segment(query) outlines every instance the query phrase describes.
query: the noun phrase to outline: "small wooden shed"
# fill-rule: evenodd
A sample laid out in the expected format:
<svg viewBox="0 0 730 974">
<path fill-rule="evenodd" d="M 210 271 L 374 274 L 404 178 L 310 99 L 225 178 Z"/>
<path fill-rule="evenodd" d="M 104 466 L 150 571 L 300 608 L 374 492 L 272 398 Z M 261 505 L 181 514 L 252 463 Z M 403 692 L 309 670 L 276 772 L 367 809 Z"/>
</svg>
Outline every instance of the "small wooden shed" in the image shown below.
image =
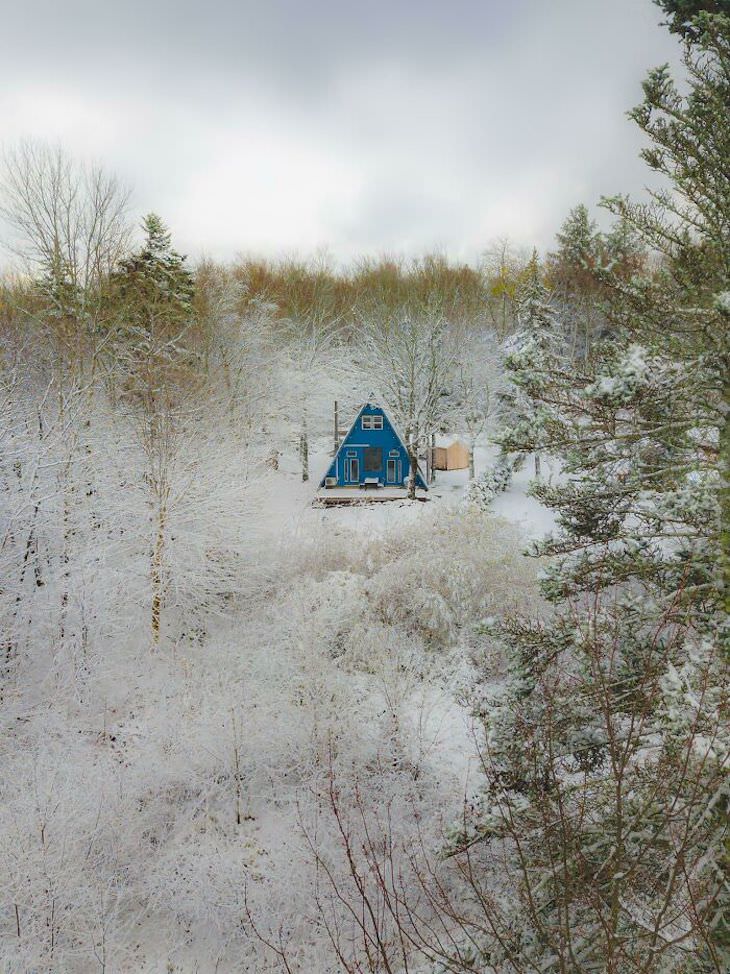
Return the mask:
<svg viewBox="0 0 730 974">
<path fill-rule="evenodd" d="M 469 466 L 469 451 L 466 445 L 458 439 L 454 439 L 445 445 L 438 445 L 434 447 L 433 454 L 433 465 L 436 470 L 454 470 L 467 469 Z"/>
</svg>

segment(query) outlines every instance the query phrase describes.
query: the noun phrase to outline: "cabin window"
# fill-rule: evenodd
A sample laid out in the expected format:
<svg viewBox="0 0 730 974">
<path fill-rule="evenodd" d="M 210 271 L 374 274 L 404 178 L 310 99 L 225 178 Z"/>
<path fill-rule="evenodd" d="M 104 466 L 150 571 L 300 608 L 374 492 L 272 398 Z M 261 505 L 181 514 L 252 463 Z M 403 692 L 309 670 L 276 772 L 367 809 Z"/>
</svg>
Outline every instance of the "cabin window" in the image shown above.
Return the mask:
<svg viewBox="0 0 730 974">
<path fill-rule="evenodd" d="M 381 472 L 383 461 L 383 452 L 381 447 L 369 447 L 364 449 L 364 469 L 366 473 Z"/>
<path fill-rule="evenodd" d="M 367 430 L 383 430 L 383 416 L 372 414 L 371 415 L 362 415 L 362 429 Z"/>
<path fill-rule="evenodd" d="M 387 464 L 387 483 L 396 483 L 398 479 L 397 471 L 398 471 L 398 459 L 388 459 Z"/>
</svg>

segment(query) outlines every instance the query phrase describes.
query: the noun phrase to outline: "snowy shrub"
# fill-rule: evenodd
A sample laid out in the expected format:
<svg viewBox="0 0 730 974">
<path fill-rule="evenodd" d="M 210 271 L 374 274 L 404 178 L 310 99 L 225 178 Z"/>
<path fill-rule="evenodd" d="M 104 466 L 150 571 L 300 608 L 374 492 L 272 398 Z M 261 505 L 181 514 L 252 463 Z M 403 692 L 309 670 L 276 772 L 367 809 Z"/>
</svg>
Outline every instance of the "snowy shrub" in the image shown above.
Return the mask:
<svg viewBox="0 0 730 974">
<path fill-rule="evenodd" d="M 479 512 L 435 513 L 409 528 L 391 535 L 387 552 L 388 560 L 371 577 L 369 588 L 374 607 L 385 621 L 418 632 L 430 645 L 445 646 L 452 644 L 486 615 L 505 612 L 527 597 L 533 582 L 531 566 L 521 555 L 521 541 L 514 528 L 496 518 L 484 518 Z"/>
<path fill-rule="evenodd" d="M 527 599 L 534 588 L 533 566 L 522 557 L 522 540 L 514 528 L 497 518 L 487 518 L 475 510 L 445 512 L 439 509 L 427 512 L 412 524 L 396 527 L 386 535 L 363 541 L 354 530 L 351 534 L 337 533 L 335 544 L 325 542 L 314 551 L 318 573 L 315 580 L 306 578 L 298 583 L 306 626 L 335 657 L 345 654 L 352 661 L 364 641 L 372 642 L 372 632 L 392 630 L 421 639 L 425 647 L 451 646 L 487 615 L 505 612 Z"/>
<path fill-rule="evenodd" d="M 488 511 L 496 494 L 505 492 L 509 488 L 515 468 L 507 457 L 501 459 L 490 469 L 477 479 L 470 482 L 467 495 L 468 501 L 482 511 Z"/>
</svg>

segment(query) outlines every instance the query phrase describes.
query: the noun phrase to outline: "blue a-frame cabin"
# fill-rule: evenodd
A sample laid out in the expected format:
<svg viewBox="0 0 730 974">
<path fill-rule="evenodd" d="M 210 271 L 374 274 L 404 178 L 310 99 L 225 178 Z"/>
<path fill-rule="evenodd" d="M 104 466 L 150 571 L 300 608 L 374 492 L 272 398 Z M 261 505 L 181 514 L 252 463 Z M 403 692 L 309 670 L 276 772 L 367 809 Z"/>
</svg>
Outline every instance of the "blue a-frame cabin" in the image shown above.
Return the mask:
<svg viewBox="0 0 730 974">
<path fill-rule="evenodd" d="M 410 465 L 406 448 L 383 408 L 368 402 L 360 410 L 353 424 L 340 445 L 320 486 L 326 488 L 356 488 L 377 487 L 402 488 L 407 485 L 410 469 Z M 428 489 L 419 468 L 416 474 L 416 486 L 424 491 Z"/>
</svg>

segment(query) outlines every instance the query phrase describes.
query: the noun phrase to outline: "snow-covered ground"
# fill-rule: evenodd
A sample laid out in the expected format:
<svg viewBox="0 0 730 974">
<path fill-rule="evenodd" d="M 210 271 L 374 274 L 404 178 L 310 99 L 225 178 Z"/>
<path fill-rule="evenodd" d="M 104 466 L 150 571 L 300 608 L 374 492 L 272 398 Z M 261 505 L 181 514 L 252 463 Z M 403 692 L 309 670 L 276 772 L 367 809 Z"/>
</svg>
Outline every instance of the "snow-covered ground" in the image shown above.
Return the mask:
<svg viewBox="0 0 730 974">
<path fill-rule="evenodd" d="M 98 970 L 96 955 L 79 940 L 99 945 L 100 929 L 118 972 L 267 971 L 271 956 L 252 932 L 251 918 L 265 937 L 284 935 L 298 959 L 295 969 L 320 974 L 333 970 L 313 899 L 318 856 L 327 862 L 343 892 L 352 892 L 331 800 L 333 787 L 348 829 L 385 828 L 402 849 L 419 836 L 435 848 L 479 782 L 478 747 L 462 692 L 469 681 L 471 641 L 478 621 L 534 599 L 534 565 L 520 555 L 526 541 L 551 525 L 548 514 L 524 494 L 530 471 L 524 470 L 488 516 L 465 505 L 466 471 L 439 472 L 427 503 L 403 501 L 327 509 L 311 505 L 328 457 L 325 450 L 313 452 L 310 481 L 303 483 L 291 458 L 259 484 L 259 512 L 250 559 L 258 570 L 218 621 L 209 620 L 199 629 L 182 627 L 152 652 L 143 638 L 145 617 L 125 617 L 109 635 L 101 626 L 91 653 L 54 657 L 49 668 L 19 673 L 20 693 L 5 705 L 13 717 L 4 747 L 6 813 L 0 832 L 14 870 L 7 883 L 8 902 L 19 904 L 20 939 L 11 913 L 0 933 L 10 947 L 8 970 L 41 969 L 46 962 L 48 929 L 78 960 L 57 969 Z M 490 458 L 480 450 L 477 473 Z"/>
<path fill-rule="evenodd" d="M 279 542 L 289 549 L 305 538 L 323 541 L 327 538 L 347 547 L 350 535 L 387 539 L 406 526 L 433 523 L 445 515 L 463 511 L 467 503 L 468 470 L 437 471 L 435 482 L 430 486 L 427 503 L 405 499 L 382 503 L 364 503 L 341 507 L 322 508 L 312 504 L 320 481 L 330 462 L 330 454 L 319 450 L 310 456 L 310 480 L 304 483 L 294 463 L 278 472 L 273 490 L 269 491 L 265 519 Z M 453 686 L 419 688 L 410 703 L 414 720 L 422 723 L 433 751 L 452 773 L 458 768 L 461 791 L 468 791 L 474 760 L 473 728 L 469 719 L 454 697 Z M 516 527 L 525 542 L 540 537 L 552 529 L 554 522 L 553 514 L 527 493 L 534 472 L 531 459 L 518 471 L 508 490 L 494 499 L 492 515 Z M 495 459 L 496 450 L 490 446 L 476 448 L 476 476 L 480 475 Z M 548 477 L 553 476 L 553 466 L 543 458 L 543 474 Z"/>
<path fill-rule="evenodd" d="M 426 515 L 425 504 L 406 500 L 375 504 L 366 503 L 344 507 L 328 509 L 313 508 L 312 502 L 331 459 L 329 452 L 318 450 L 310 456 L 310 480 L 303 484 L 295 463 L 284 464 L 268 497 L 266 520 L 289 536 L 303 525 L 318 523 L 325 532 L 333 525 L 363 532 L 387 532 L 391 527 Z M 526 539 L 539 538 L 554 527 L 553 514 L 526 493 L 535 472 L 529 459 L 516 474 L 508 490 L 495 498 L 492 507 L 493 514 L 519 527 Z M 436 482 L 429 487 L 428 500 L 448 509 L 454 509 L 464 504 L 469 479 L 467 470 L 436 471 Z M 496 449 L 488 445 L 476 447 L 476 477 L 495 461 Z M 543 473 L 548 479 L 556 475 L 551 460 L 543 459 Z"/>
<path fill-rule="evenodd" d="M 328 508 L 312 506 L 317 487 L 330 459 L 326 451 L 312 453 L 309 482 L 303 483 L 294 464 L 274 473 L 262 516 L 273 540 L 294 563 L 307 550 L 314 561 L 292 569 L 322 575 L 296 592 L 290 604 L 277 604 L 276 613 L 291 613 L 293 650 L 309 657 L 301 678 L 316 683 L 314 694 L 316 751 L 335 727 L 340 751 L 353 768 L 364 761 L 396 760 L 391 748 L 401 749 L 420 770 L 431 815 L 444 827 L 479 784 L 478 734 L 459 694 L 469 666 L 461 636 L 429 643 L 428 633 L 461 620 L 448 620 L 454 594 L 475 572 L 480 584 L 495 589 L 498 613 L 511 586 L 520 589 L 520 548 L 552 527 L 552 515 L 526 494 L 532 474 L 531 462 L 523 467 L 506 493 L 494 500 L 494 516 L 467 510 L 468 471 L 438 472 L 427 503 L 406 500 Z M 302 848 L 294 794 L 279 780 L 275 788 L 264 786 L 252 808 L 251 833 L 260 852 L 259 880 L 251 889 L 252 900 L 264 904 L 282 894 L 281 871 L 300 876 Z M 384 611 L 392 621 L 407 618 L 411 602 L 418 602 L 419 588 L 428 598 L 412 610 L 427 617 L 432 608 L 437 621 L 399 633 L 376 622 Z M 400 786 L 364 774 L 372 793 L 368 814 L 392 801 Z M 482 567 L 477 553 L 490 542 L 472 534 L 481 525 L 494 532 L 494 566 Z M 324 665 L 320 652 L 339 641 L 341 633 L 354 644 Z M 286 733 L 286 703 L 279 703 L 274 733 Z M 492 449 L 477 451 L 477 476 L 493 459 Z M 456 598 L 456 610 L 473 619 L 475 607 Z M 462 529 L 454 547 L 443 547 L 445 536 Z M 405 588 L 388 580 L 390 560 Z M 325 813 L 318 826 L 327 834 L 334 824 Z M 380 609 L 374 614 L 360 604 L 363 599 L 376 602 Z M 457 576 L 451 589 L 438 574 Z M 423 656 L 423 631 L 432 651 Z M 290 889 L 289 909 L 295 909 L 296 898 Z M 269 665 L 277 672 L 282 664 L 271 659 Z M 292 752 L 303 746 L 289 738 Z M 413 555 L 402 555 L 402 548 L 413 549 Z M 435 597 L 438 603 L 434 609 L 427 600 Z M 543 461 L 543 468 L 550 477 L 550 466 Z"/>
</svg>

